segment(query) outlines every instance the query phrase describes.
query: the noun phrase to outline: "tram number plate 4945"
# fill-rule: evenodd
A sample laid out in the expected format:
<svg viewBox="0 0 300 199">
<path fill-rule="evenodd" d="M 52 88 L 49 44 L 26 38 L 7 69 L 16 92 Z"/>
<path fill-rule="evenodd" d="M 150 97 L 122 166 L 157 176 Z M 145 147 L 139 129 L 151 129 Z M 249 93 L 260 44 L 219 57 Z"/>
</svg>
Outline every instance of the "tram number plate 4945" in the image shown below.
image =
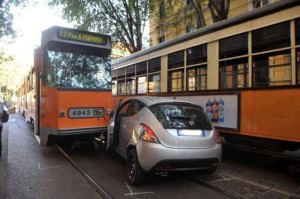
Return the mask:
<svg viewBox="0 0 300 199">
<path fill-rule="evenodd" d="M 68 110 L 68 114 L 69 118 L 87 118 L 102 117 L 104 115 L 104 111 L 103 108 L 72 108 Z"/>
</svg>

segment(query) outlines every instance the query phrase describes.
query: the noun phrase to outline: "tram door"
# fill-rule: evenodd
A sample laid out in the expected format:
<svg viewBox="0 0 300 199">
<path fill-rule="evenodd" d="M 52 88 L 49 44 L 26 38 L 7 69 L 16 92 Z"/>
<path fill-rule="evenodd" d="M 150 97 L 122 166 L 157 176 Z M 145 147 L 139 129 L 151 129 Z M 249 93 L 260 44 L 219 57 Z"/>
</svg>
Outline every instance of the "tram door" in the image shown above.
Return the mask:
<svg viewBox="0 0 300 199">
<path fill-rule="evenodd" d="M 34 64 L 36 83 L 35 87 L 36 89 L 35 94 L 36 98 L 35 103 L 35 113 L 34 130 L 34 134 L 36 135 L 40 135 L 40 112 L 41 114 L 40 107 L 40 92 L 41 82 L 42 64 L 42 48 L 36 48 L 34 51 Z"/>
</svg>

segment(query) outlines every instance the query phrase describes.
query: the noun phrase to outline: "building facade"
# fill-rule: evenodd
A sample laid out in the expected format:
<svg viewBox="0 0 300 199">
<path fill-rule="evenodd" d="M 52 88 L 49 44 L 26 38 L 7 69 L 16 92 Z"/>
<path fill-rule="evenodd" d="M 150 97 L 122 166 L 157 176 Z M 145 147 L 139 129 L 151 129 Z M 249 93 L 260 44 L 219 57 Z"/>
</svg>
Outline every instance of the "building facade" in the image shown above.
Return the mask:
<svg viewBox="0 0 300 199">
<path fill-rule="evenodd" d="M 197 14 L 192 4 L 192 0 L 154 0 L 153 3 L 150 16 L 150 35 L 151 45 L 154 46 L 160 43 L 171 40 L 185 34 L 196 30 L 201 28 L 197 22 Z M 228 19 L 234 17 L 247 13 L 271 4 L 283 0 L 228 0 L 229 6 Z M 210 10 L 208 5 L 210 0 L 198 0 L 200 6 L 204 17 L 205 27 L 213 24 L 213 18 Z"/>
</svg>

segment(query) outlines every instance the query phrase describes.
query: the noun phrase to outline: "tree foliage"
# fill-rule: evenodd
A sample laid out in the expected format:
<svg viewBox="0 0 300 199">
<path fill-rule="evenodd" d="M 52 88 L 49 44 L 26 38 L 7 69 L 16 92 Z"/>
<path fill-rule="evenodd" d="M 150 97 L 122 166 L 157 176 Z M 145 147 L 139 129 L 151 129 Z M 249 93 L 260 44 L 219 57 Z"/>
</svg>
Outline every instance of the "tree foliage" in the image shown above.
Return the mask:
<svg viewBox="0 0 300 199">
<path fill-rule="evenodd" d="M 18 75 L 20 71 L 18 71 L 16 67 L 12 67 L 13 64 L 15 64 L 15 58 L 11 56 L 5 54 L 3 50 L 1 48 L 0 50 L 0 87 L 5 86 L 7 89 L 12 91 L 14 88 L 16 81 L 16 79 L 19 79 L 17 75 Z"/>
<path fill-rule="evenodd" d="M 94 31 L 111 35 L 115 43 L 122 43 L 127 49 L 131 53 L 139 51 L 143 48 L 143 35 L 148 18 L 149 12 L 149 0 L 122 0 L 118 1 L 112 0 L 50 0 L 50 6 L 63 6 L 63 17 L 69 21 L 75 22 L 77 27 L 81 29 Z"/>
<path fill-rule="evenodd" d="M 5 36 L 9 36 L 14 37 L 16 34 L 15 30 L 13 28 L 13 15 L 11 11 L 11 6 L 25 6 L 27 1 L 17 0 L 0 0 L 0 38 L 4 37 Z"/>
</svg>

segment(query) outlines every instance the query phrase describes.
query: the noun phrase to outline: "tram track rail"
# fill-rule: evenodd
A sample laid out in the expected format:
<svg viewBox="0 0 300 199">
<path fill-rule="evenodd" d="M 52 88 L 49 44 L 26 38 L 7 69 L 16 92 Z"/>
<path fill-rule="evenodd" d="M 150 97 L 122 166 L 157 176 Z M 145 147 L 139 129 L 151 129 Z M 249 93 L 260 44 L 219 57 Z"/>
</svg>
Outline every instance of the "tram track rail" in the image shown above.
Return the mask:
<svg viewBox="0 0 300 199">
<path fill-rule="evenodd" d="M 239 195 L 233 194 L 233 193 L 220 188 L 204 181 L 194 178 L 191 176 L 185 175 L 185 178 L 190 181 L 195 183 L 212 190 L 217 192 L 234 199 L 243 199 L 243 197 L 237 196 Z"/>
<path fill-rule="evenodd" d="M 72 159 L 61 147 L 56 144 L 54 145 L 63 155 L 71 164 L 91 185 L 100 196 L 105 199 L 113 199 L 114 197 L 109 194 L 105 189 L 95 182 L 95 180 L 89 175 Z M 184 178 L 192 182 L 200 185 L 207 188 L 222 194 L 230 198 L 237 199 L 242 199 L 242 198 L 230 192 L 213 185 L 208 183 L 192 177 L 187 175 L 184 175 Z"/>
<path fill-rule="evenodd" d="M 113 199 L 113 198 L 105 189 L 95 182 L 95 180 L 84 171 L 63 149 L 56 144 L 54 146 L 58 149 L 71 164 L 86 180 L 90 183 L 95 190 L 102 198 L 107 199 Z"/>
<path fill-rule="evenodd" d="M 291 196 L 299 196 L 295 193 L 283 192 L 286 190 L 269 185 L 267 180 L 265 184 L 265 182 L 256 181 L 255 177 L 251 176 L 250 181 L 246 175 L 246 183 L 244 179 L 245 175 L 240 176 L 233 173 L 229 173 L 222 171 L 221 173 L 217 173 L 217 175 L 214 175 L 213 178 L 209 178 L 205 175 L 193 175 L 193 173 L 185 173 L 180 176 L 185 179 L 200 186 L 204 187 L 213 191 L 217 192 L 225 197 L 236 199 L 244 199 L 251 198 L 251 190 L 257 194 L 262 196 L 266 194 L 271 194 Z M 101 197 L 106 199 L 115 198 L 110 193 L 106 191 L 104 187 L 98 184 L 87 172 L 83 170 L 79 164 L 67 153 L 63 147 L 62 148 L 58 145 L 54 145 L 65 157 L 78 172 L 87 180 L 88 184 L 90 184 L 91 188 L 95 190 Z M 236 192 L 236 186 L 232 189 L 231 183 L 235 183 L 242 188 L 246 188 L 248 191 L 248 195 L 243 195 L 243 193 L 239 191 Z M 286 158 L 286 156 L 282 156 Z"/>
</svg>

